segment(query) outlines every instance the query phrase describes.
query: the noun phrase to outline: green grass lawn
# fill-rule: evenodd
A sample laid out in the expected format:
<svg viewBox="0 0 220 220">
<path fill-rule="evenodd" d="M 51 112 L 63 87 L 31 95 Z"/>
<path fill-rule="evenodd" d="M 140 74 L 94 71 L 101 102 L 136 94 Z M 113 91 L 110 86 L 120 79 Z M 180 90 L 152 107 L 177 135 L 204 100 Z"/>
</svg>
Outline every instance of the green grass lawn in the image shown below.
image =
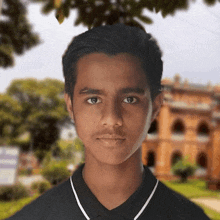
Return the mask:
<svg viewBox="0 0 220 220">
<path fill-rule="evenodd" d="M 0 220 L 2 220 L 9 217 L 26 205 L 39 196 L 39 194 L 36 194 L 32 197 L 24 198 L 17 201 L 3 202 L 1 200 L 0 205 Z"/>
<path fill-rule="evenodd" d="M 205 197 L 212 197 L 216 198 L 217 196 L 220 200 L 220 191 L 213 191 L 206 188 L 206 182 L 201 180 L 188 180 L 188 182 L 186 183 L 181 183 L 180 185 L 179 181 L 162 181 L 165 185 L 182 194 L 186 197 L 190 199 L 192 198 Z"/>
<path fill-rule="evenodd" d="M 177 181 L 162 181 L 165 185 L 174 190 L 178 192 L 186 197 L 190 199 L 194 198 L 209 197 L 216 198 L 220 199 L 220 191 L 216 191 L 208 190 L 206 187 L 206 183 L 205 181 L 197 180 L 188 180 L 188 182 L 186 183 L 181 183 L 181 184 Z M 220 220 L 220 213 L 217 212 L 205 206 L 198 203 L 197 203 L 204 211 L 209 218 L 213 220 Z"/>
<path fill-rule="evenodd" d="M 206 189 L 206 185 L 205 181 L 197 180 L 189 180 L 187 183 L 181 184 L 176 181 L 164 181 L 162 182 L 170 188 L 184 195 L 185 196 L 190 199 L 194 198 L 205 197 L 210 197 L 219 198 L 220 200 L 220 191 L 213 191 Z M 19 210 L 24 206 L 39 196 L 39 194 L 37 194 L 32 197 L 22 199 L 17 201 L 7 202 L 0 202 L 0 220 L 2 220 L 12 215 Z M 220 220 L 220 213 L 214 211 L 200 204 L 198 204 L 199 206 L 203 208 L 204 212 L 208 215 L 210 219 L 215 220 Z"/>
<path fill-rule="evenodd" d="M 204 211 L 208 217 L 212 220 L 220 220 L 220 213 L 217 212 L 211 209 L 210 209 L 205 206 L 198 203 L 197 203 Z"/>
</svg>

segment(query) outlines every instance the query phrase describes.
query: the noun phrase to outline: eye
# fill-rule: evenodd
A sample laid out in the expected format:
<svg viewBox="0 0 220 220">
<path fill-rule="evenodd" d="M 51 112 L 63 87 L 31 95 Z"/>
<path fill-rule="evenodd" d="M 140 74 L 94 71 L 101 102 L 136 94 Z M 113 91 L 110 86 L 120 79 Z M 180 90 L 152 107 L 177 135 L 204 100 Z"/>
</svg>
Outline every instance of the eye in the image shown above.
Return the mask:
<svg viewBox="0 0 220 220">
<path fill-rule="evenodd" d="M 126 97 L 123 101 L 126 103 L 132 104 L 137 102 L 137 98 L 133 97 Z"/>
<path fill-rule="evenodd" d="M 90 104 L 96 104 L 101 102 L 101 100 L 96 97 L 92 97 L 92 98 L 87 99 L 87 102 Z"/>
</svg>

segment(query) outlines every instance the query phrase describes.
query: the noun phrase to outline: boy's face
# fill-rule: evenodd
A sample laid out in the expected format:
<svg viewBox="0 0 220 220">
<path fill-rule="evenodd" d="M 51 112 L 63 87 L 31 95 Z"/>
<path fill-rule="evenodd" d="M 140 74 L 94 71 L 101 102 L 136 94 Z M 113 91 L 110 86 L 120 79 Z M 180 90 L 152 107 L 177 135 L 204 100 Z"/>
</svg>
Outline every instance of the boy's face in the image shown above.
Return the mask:
<svg viewBox="0 0 220 220">
<path fill-rule="evenodd" d="M 72 104 L 69 96 L 65 96 L 68 110 L 75 123 L 77 133 L 79 137 L 83 142 L 85 146 L 86 160 L 90 159 L 105 163 L 114 165 L 122 163 L 132 156 L 136 150 L 140 149 L 142 143 L 146 136 L 152 120 L 152 102 L 150 96 L 150 92 L 145 75 L 141 67 L 141 63 L 138 59 L 131 55 L 123 53 L 111 57 L 103 53 L 93 53 L 80 58 L 77 64 L 77 80 L 75 85 Z"/>
</svg>

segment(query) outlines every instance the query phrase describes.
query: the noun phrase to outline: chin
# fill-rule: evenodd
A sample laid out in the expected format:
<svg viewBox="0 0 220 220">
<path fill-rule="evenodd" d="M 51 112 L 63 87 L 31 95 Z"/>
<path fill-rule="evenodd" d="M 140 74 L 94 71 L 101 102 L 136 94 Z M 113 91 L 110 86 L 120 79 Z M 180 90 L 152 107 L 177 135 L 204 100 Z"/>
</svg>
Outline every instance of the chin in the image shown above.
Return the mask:
<svg viewBox="0 0 220 220">
<path fill-rule="evenodd" d="M 104 161 L 102 160 L 103 161 L 99 160 L 100 163 L 107 165 L 115 166 L 123 164 L 126 160 L 127 159 L 122 160 L 121 158 L 121 160 L 117 159 L 109 159 Z"/>
<path fill-rule="evenodd" d="M 91 163 L 94 161 L 95 163 L 97 162 L 98 164 L 119 165 L 134 159 L 135 158 L 139 158 L 136 156 L 140 154 L 137 152 L 140 147 L 138 147 L 139 145 L 131 147 L 130 147 L 125 144 L 126 145 L 118 146 L 106 146 L 104 145 L 97 147 L 97 145 L 91 146 L 92 145 L 87 145 L 91 147 L 87 148 L 85 144 L 85 162 L 88 161 Z"/>
<path fill-rule="evenodd" d="M 121 153 L 118 152 L 117 154 L 113 153 L 113 154 L 108 153 L 107 155 L 102 154 L 99 158 L 97 157 L 96 156 L 96 160 L 103 164 L 113 165 L 113 166 L 122 164 L 129 160 L 132 156 L 132 154 L 127 154 L 123 152 Z"/>
</svg>

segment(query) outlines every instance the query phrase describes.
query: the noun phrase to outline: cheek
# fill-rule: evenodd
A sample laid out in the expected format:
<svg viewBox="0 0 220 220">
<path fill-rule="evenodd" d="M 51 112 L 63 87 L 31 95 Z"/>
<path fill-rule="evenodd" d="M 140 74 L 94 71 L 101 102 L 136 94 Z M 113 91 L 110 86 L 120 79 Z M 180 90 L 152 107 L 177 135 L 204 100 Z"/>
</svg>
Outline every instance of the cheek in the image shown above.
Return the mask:
<svg viewBox="0 0 220 220">
<path fill-rule="evenodd" d="M 84 138 L 89 137 L 92 132 L 96 129 L 98 120 L 98 115 L 93 111 L 86 111 L 81 109 L 81 111 L 79 110 L 78 109 L 77 114 L 74 115 L 75 119 L 75 123 L 76 129 L 78 135 L 81 139 Z"/>
<path fill-rule="evenodd" d="M 139 129 L 144 128 L 149 122 L 150 115 L 149 112 L 148 108 L 145 107 L 144 109 L 143 107 L 141 108 L 137 110 L 137 109 L 131 112 L 131 114 L 127 117 L 130 118 L 130 123 L 131 127 L 135 127 Z"/>
<path fill-rule="evenodd" d="M 151 116 L 148 112 L 147 114 L 146 107 L 144 112 L 144 110 L 137 112 L 134 118 L 134 114 L 130 120 L 130 124 L 129 122 L 128 128 L 130 131 L 131 136 L 133 140 L 135 140 L 144 139 L 147 134 L 148 130 L 150 126 Z"/>
</svg>

